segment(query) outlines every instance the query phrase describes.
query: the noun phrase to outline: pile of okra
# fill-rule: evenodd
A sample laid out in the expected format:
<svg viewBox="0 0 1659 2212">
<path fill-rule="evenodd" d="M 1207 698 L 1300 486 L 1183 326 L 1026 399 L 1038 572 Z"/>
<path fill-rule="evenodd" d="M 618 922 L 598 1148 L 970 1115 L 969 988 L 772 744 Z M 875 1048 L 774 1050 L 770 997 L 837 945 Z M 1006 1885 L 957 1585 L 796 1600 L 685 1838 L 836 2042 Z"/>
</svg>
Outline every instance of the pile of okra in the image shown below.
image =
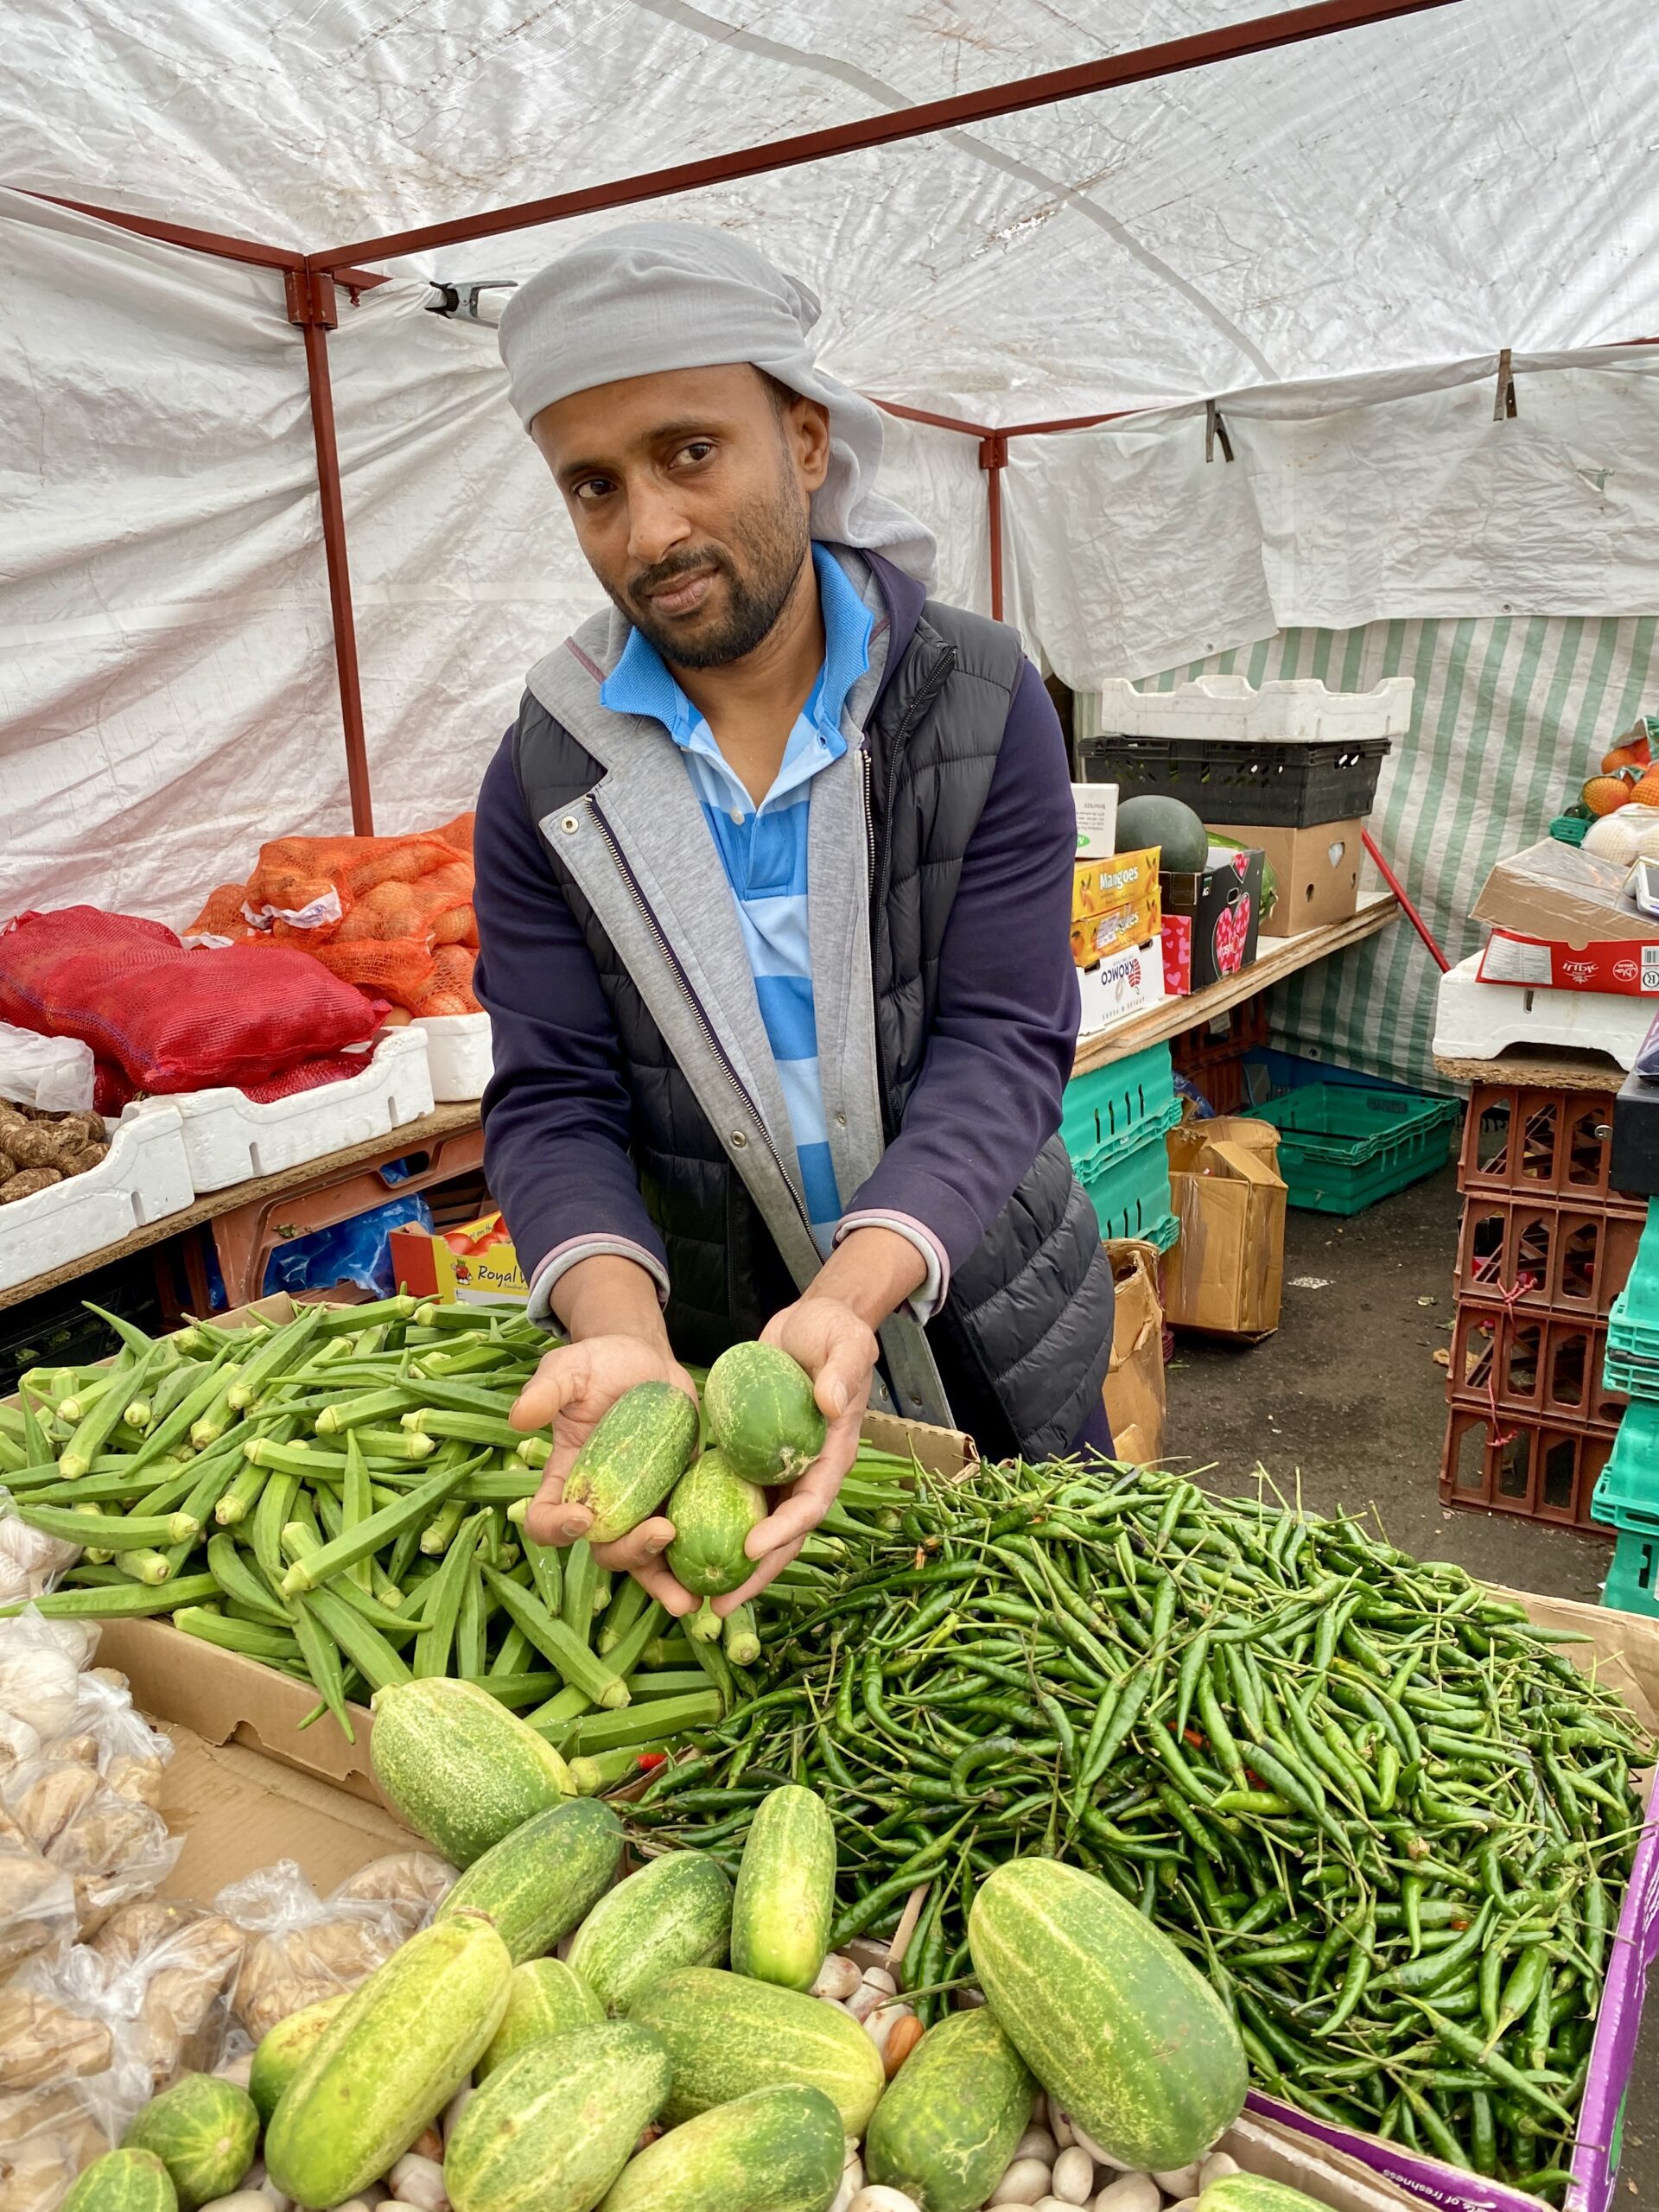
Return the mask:
<svg viewBox="0 0 1659 2212">
<path fill-rule="evenodd" d="M 691 1644 L 630 1577 L 613 1586 L 584 1542 L 561 1552 L 529 1541 L 520 1524 L 550 1444 L 511 1427 L 506 1415 L 550 1339 L 510 1309 L 423 1304 L 403 1294 L 372 1306 L 306 1307 L 284 1324 L 223 1326 L 205 1320 L 157 1338 L 107 1313 L 122 1348 L 109 1365 L 25 1374 L 16 1405 L 0 1408 L 0 1482 L 27 1522 L 86 1549 L 40 1610 L 87 1618 L 167 1615 L 182 1632 L 309 1681 L 325 1713 L 353 1735 L 350 1706 L 391 1683 L 445 1674 L 474 1681 L 584 1764 L 584 1787 L 637 1775 L 639 1753 L 719 1718 L 742 1684 L 717 1645 Z M 798 1580 L 824 1571 L 799 1562 Z"/>
<path fill-rule="evenodd" d="M 791 1587 L 761 1603 L 766 1645 L 753 1697 L 695 1738 L 696 1755 L 659 1771 L 631 1815 L 652 1848 L 700 1846 L 734 1866 L 755 1804 L 783 1781 L 808 1783 L 831 1804 L 839 1842 L 837 1942 L 889 1932 L 916 1890 L 929 1885 L 904 1969 L 926 2016 L 969 1979 L 966 1912 L 983 1874 L 1020 1853 L 1055 1853 L 1096 1871 L 1169 1934 L 1232 2007 L 1258 2083 L 1304 2110 L 1560 2199 L 1616 1919 L 1642 1822 L 1637 1777 L 1653 1749 L 1622 1699 L 1559 1649 L 1564 1641 L 1450 1565 L 1416 1561 L 1348 1516 L 1322 1520 L 1264 1500 L 1212 1497 L 1185 1479 L 1136 1470 L 1096 1478 L 1059 1465 L 988 1470 L 965 1488 L 925 1484 L 901 1511 L 836 1508 L 827 1525 L 846 1555 L 828 1591 Z"/>
</svg>

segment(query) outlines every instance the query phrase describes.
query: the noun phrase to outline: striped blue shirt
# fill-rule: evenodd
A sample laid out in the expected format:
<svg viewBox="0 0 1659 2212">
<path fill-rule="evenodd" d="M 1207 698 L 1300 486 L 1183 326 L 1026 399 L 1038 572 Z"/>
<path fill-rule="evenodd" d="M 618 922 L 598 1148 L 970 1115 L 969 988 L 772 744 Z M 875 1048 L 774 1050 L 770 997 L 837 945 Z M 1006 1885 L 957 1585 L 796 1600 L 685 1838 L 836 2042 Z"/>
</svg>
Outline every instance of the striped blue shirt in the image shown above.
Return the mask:
<svg viewBox="0 0 1659 2212">
<path fill-rule="evenodd" d="M 825 659 L 817 683 L 790 734 L 777 776 L 759 807 L 720 752 L 711 729 L 647 639 L 636 628 L 599 695 L 605 708 L 658 720 L 680 750 L 732 891 L 760 1007 L 786 1104 L 814 1239 L 825 1255 L 831 1249 L 842 1212 L 821 1089 L 808 924 L 808 836 L 811 779 L 848 750 L 839 723 L 848 693 L 868 668 L 873 619 L 833 556 L 815 543 L 813 552 L 826 637 Z"/>
</svg>

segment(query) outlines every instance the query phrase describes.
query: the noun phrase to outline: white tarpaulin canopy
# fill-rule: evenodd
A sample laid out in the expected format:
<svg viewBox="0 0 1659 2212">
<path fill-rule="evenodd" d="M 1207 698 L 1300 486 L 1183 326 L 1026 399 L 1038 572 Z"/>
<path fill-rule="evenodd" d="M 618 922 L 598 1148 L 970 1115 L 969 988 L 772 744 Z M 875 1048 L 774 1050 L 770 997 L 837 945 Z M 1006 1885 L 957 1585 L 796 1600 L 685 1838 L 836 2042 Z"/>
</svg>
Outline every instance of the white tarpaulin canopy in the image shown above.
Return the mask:
<svg viewBox="0 0 1659 2212">
<path fill-rule="evenodd" d="M 1079 690 L 1246 645 L 1288 626 L 1451 616 L 1644 614 L 1659 557 L 1659 350 L 1624 345 L 1659 332 L 1659 195 L 1650 142 L 1659 23 L 1650 0 L 1465 0 L 1439 10 L 923 139 L 648 204 L 643 211 L 737 226 L 823 294 L 825 364 L 874 396 L 991 424 L 1140 408 L 1134 421 L 1010 443 L 1006 488 L 1008 608 L 1049 664 Z M 179 922 L 268 835 L 346 826 L 344 770 L 301 334 L 285 318 L 280 276 L 148 241 L 24 196 L 40 192 L 314 251 L 829 125 L 1246 19 L 1262 0 L 1130 0 L 1061 10 L 1046 1 L 582 0 L 541 11 L 471 0 L 435 7 L 38 0 L 0 56 L 0 909 L 88 898 Z M 530 663 L 595 601 L 550 486 L 506 406 L 491 331 L 427 314 L 428 278 L 524 275 L 577 231 L 564 225 L 391 262 L 397 279 L 343 309 L 330 345 L 378 824 L 411 828 L 467 804 Z M 972 438 L 893 423 L 883 485 L 938 531 L 945 597 L 988 603 L 985 484 Z M 1498 349 L 1513 348 L 1518 413 L 1494 420 Z M 1206 458 L 1207 400 L 1217 399 L 1234 459 Z"/>
</svg>

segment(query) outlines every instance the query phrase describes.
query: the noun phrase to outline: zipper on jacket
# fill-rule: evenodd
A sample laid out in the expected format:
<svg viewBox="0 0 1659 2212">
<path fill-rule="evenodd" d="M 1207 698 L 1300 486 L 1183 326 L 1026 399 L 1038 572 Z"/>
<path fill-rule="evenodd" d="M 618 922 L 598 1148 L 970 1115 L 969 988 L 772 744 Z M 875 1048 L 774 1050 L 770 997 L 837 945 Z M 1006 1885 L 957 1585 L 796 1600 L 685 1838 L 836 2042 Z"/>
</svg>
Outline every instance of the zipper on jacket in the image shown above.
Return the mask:
<svg viewBox="0 0 1659 2212">
<path fill-rule="evenodd" d="M 760 1131 L 761 1139 L 810 1233 L 810 1224 L 782 1158 L 772 1139 L 765 1120 L 726 1052 L 650 903 L 614 833 L 600 808 L 594 791 L 584 794 L 584 801 L 615 865 L 700 1031 L 739 1101 Z"/>
<path fill-rule="evenodd" d="M 866 831 L 868 874 L 868 893 L 872 904 L 875 897 L 877 860 L 877 854 L 873 809 L 873 773 L 868 732 L 860 750 L 864 820 Z"/>
</svg>

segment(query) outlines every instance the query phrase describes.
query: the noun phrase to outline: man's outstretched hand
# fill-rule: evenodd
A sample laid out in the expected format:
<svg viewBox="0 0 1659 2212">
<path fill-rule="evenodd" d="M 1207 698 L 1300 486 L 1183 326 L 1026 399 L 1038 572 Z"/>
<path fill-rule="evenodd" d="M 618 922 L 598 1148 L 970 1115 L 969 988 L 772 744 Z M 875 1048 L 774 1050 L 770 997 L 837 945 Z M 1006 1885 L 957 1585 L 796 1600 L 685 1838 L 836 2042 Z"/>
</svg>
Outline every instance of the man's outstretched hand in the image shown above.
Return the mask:
<svg viewBox="0 0 1659 2212">
<path fill-rule="evenodd" d="M 616 1334 L 594 1336 L 549 1351 L 511 1411 L 512 1425 L 527 1432 L 552 1427 L 552 1448 L 526 1519 L 527 1534 L 538 1543 L 564 1546 L 585 1535 L 594 1517 L 587 1506 L 563 1504 L 564 1485 L 578 1452 L 606 1411 L 636 1384 L 650 1381 L 670 1382 L 697 1402 L 692 1378 L 666 1349 L 637 1337 Z M 594 1557 L 608 1570 L 630 1572 L 677 1618 L 695 1610 L 700 1601 L 682 1587 L 661 1560 L 674 1534 L 672 1523 L 662 1514 L 647 1518 L 614 1542 L 594 1546 Z"/>
</svg>

